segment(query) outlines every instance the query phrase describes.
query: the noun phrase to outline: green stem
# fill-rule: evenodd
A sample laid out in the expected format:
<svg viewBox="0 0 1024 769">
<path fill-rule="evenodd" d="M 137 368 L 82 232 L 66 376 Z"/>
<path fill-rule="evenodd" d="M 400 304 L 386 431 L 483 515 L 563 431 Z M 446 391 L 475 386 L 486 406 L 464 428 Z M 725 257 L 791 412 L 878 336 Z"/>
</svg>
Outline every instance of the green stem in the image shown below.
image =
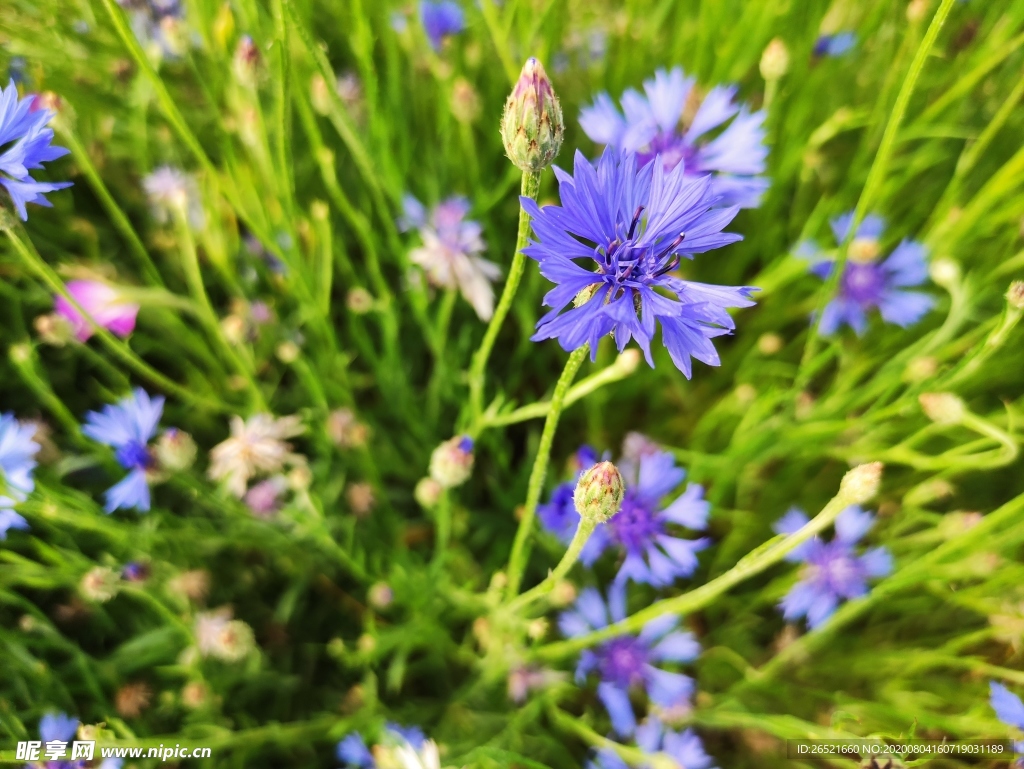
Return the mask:
<svg viewBox="0 0 1024 769">
<path fill-rule="evenodd" d="M 30 241 L 23 240 L 6 222 L 0 222 L 0 228 L 6 232 L 15 250 L 30 270 L 34 272 L 49 286 L 51 290 L 67 299 L 89 324 L 97 338 L 118 358 L 137 374 L 157 386 L 187 402 L 218 412 L 232 411 L 220 403 L 198 395 L 193 391 L 176 383 L 158 372 L 138 357 L 126 344 L 115 337 L 105 328 L 97 323 L 69 292 L 65 284 L 30 245 Z"/>
<path fill-rule="evenodd" d="M 835 294 L 844 270 L 850 244 L 860 223 L 875 200 L 883 182 L 910 99 L 923 68 L 955 0 L 942 0 L 916 52 L 896 99 L 876 155 L 870 169 L 853 215 L 853 219 L 840 247 L 831 274 L 821 291 L 815 315 L 816 319 L 809 331 L 795 385 L 796 390 L 803 390 L 809 378 L 807 367 L 816 354 L 820 331 L 819 327 L 826 306 Z"/>
<path fill-rule="evenodd" d="M 150 257 L 148 252 L 127 216 L 115 200 L 102 180 L 87 152 L 71 129 L 66 118 L 62 116 L 53 122 L 62 140 L 68 147 L 75 162 L 84 175 L 106 211 L 116 229 L 128 244 L 148 282 L 160 286 L 164 284 L 159 272 Z"/>
<path fill-rule="evenodd" d="M 565 576 L 578 559 L 580 554 L 596 527 L 595 521 L 581 518 L 573 538 L 561 560 L 543 581 L 511 602 L 508 607 L 511 612 L 519 611 L 535 601 L 549 594 Z"/>
<path fill-rule="evenodd" d="M 582 636 L 540 647 L 535 654 L 538 659 L 549 661 L 563 658 L 620 635 L 638 633 L 649 622 L 667 614 L 686 615 L 706 606 L 736 585 L 764 571 L 781 560 L 798 546 L 831 525 L 842 510 L 851 505 L 865 501 L 843 483 L 838 493 L 817 516 L 792 535 L 775 537 L 749 553 L 727 572 L 697 588 L 681 595 L 659 601 L 621 621 Z"/>
<path fill-rule="evenodd" d="M 182 244 L 181 251 L 185 276 L 194 300 L 201 309 L 200 315 L 207 328 L 207 333 L 217 342 L 225 356 L 246 382 L 254 409 L 261 411 L 266 411 L 266 404 L 254 378 L 252 366 L 247 363 L 224 336 L 219 320 L 206 291 L 199 263 L 197 250 L 183 209 L 176 209 L 174 213 Z"/>
<path fill-rule="evenodd" d="M 528 560 L 532 527 L 547 471 L 554 437 L 567 394 L 573 380 L 589 350 L 589 345 L 585 344 L 570 355 L 555 387 L 528 484 L 527 496 L 522 517 L 514 541 L 508 568 L 508 580 L 506 596 L 510 599 L 517 595 L 520 583 Z"/>
<path fill-rule="evenodd" d="M 552 703 L 548 708 L 548 716 L 556 726 L 575 735 L 593 747 L 611 751 L 633 767 L 644 767 L 650 764 L 652 756 L 637 748 L 623 745 L 601 735 L 586 725 L 577 717 L 564 712 Z"/>
<path fill-rule="evenodd" d="M 526 257 L 523 251 L 527 244 L 530 230 L 530 216 L 522 206 L 520 207 L 517 241 L 508 277 L 497 307 L 489 323 L 481 344 L 473 358 L 469 372 L 470 402 L 471 415 L 474 422 L 478 420 L 482 411 L 486 365 L 502 325 L 511 307 L 525 268 Z M 541 172 L 524 172 L 522 178 L 521 195 L 535 200 L 539 192 Z"/>
<path fill-rule="evenodd" d="M 433 560 L 434 565 L 440 564 L 449 545 L 451 534 L 452 512 L 450 491 L 445 489 L 440 496 L 435 512 L 435 522 L 436 526 L 434 555 Z"/>
</svg>

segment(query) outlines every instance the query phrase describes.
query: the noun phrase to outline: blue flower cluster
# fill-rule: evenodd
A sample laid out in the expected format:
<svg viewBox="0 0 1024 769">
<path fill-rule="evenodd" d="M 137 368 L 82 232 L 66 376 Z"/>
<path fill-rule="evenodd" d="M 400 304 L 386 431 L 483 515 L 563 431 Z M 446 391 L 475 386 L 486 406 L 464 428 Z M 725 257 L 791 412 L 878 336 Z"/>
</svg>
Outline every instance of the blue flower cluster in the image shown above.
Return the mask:
<svg viewBox="0 0 1024 769">
<path fill-rule="evenodd" d="M 29 525 L 25 518 L 13 509 L 18 502 L 24 501 L 33 490 L 35 485 L 33 474 L 37 464 L 34 458 L 40 447 L 33 439 L 36 431 L 34 426 L 20 423 L 11 413 L 0 414 L 0 540 L 5 540 L 10 529 L 28 529 Z"/>
</svg>

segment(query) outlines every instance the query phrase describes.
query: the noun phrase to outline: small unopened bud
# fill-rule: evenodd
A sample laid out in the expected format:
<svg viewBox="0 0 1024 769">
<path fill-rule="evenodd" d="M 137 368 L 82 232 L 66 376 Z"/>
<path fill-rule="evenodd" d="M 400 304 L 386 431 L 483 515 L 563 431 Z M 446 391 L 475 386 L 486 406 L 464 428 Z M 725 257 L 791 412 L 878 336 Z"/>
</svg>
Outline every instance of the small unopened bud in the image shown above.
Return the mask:
<svg viewBox="0 0 1024 769">
<path fill-rule="evenodd" d="M 331 111 L 331 102 L 328 85 L 322 76 L 318 74 L 314 74 L 311 79 L 310 84 L 310 98 L 312 106 L 318 113 L 326 115 Z"/>
<path fill-rule="evenodd" d="M 575 508 L 582 519 L 597 523 L 602 523 L 608 520 L 619 511 L 624 497 L 624 484 L 622 476 L 617 467 L 612 462 L 604 461 L 595 465 L 583 473 L 576 485 L 573 498 Z"/>
<path fill-rule="evenodd" d="M 938 369 L 938 361 L 933 357 L 927 356 L 912 359 L 907 365 L 903 373 L 903 379 L 908 382 L 915 383 L 923 382 L 935 376 Z"/>
<path fill-rule="evenodd" d="M 283 342 L 278 345 L 275 351 L 276 355 L 281 362 L 288 364 L 295 362 L 301 356 L 301 350 L 295 342 L 289 340 Z"/>
<path fill-rule="evenodd" d="M 933 478 L 918 485 L 909 490 L 903 497 L 903 504 L 908 507 L 921 507 L 931 503 L 945 499 L 955 494 L 955 488 L 946 480 L 939 478 Z"/>
<path fill-rule="evenodd" d="M 441 486 L 435 479 L 428 477 L 424 477 L 418 482 L 414 490 L 413 495 L 417 503 L 426 510 L 432 510 L 437 504 L 443 491 Z"/>
<path fill-rule="evenodd" d="M 840 491 L 850 504 L 862 504 L 868 502 L 878 493 L 883 467 L 882 462 L 871 462 L 854 467 L 844 475 L 840 485 Z"/>
<path fill-rule="evenodd" d="M 772 333 L 765 333 L 758 339 L 757 344 L 758 351 L 764 355 L 773 355 L 781 351 L 783 344 L 783 340 L 778 334 Z"/>
<path fill-rule="evenodd" d="M 479 116 L 481 110 L 479 97 L 470 83 L 463 78 L 457 78 L 454 84 L 452 95 L 452 114 L 458 122 L 468 124 L 475 122 Z"/>
<path fill-rule="evenodd" d="M 257 71 L 261 57 L 259 49 L 249 35 L 243 35 L 239 40 L 235 50 L 232 63 L 235 76 L 242 85 L 250 87 L 255 86 Z"/>
<path fill-rule="evenodd" d="M 369 589 L 367 595 L 367 601 L 374 609 L 383 610 L 389 607 L 392 603 L 394 599 L 394 593 L 391 587 L 387 584 L 383 582 L 379 582 L 372 585 Z"/>
<path fill-rule="evenodd" d="M 939 424 L 947 425 L 958 424 L 963 420 L 966 411 L 963 401 L 957 396 L 951 393 L 924 393 L 919 396 L 919 401 L 923 410 L 928 418 Z"/>
<path fill-rule="evenodd" d="M 575 601 L 577 597 L 577 592 L 576 588 L 572 583 L 565 580 L 558 581 L 549 595 L 548 601 L 551 605 L 557 608 L 567 606 Z"/>
<path fill-rule="evenodd" d="M 357 482 L 349 485 L 346 490 L 345 494 L 348 504 L 354 515 L 358 518 L 364 518 L 371 513 L 375 505 L 376 501 L 373 488 L 369 483 L 363 482 Z"/>
<path fill-rule="evenodd" d="M 527 628 L 527 634 L 529 638 L 536 641 L 541 639 L 546 636 L 550 626 L 548 620 L 544 618 L 539 618 L 530 622 Z"/>
<path fill-rule="evenodd" d="M 366 314 L 372 310 L 374 306 L 374 298 L 366 289 L 359 287 L 355 287 L 348 292 L 346 296 L 346 305 L 349 310 L 355 314 L 360 315 Z"/>
<path fill-rule="evenodd" d="M 184 686 L 181 693 L 181 700 L 183 705 L 190 709 L 198 709 L 204 706 L 208 700 L 209 694 L 207 687 L 204 683 L 197 681 L 193 681 Z"/>
<path fill-rule="evenodd" d="M 57 313 L 51 313 L 38 316 L 33 323 L 35 329 L 44 343 L 59 347 L 66 345 L 75 338 L 75 330 L 73 324 L 65 317 Z"/>
<path fill-rule="evenodd" d="M 629 374 L 633 373 L 639 366 L 641 359 L 641 355 L 640 351 L 634 348 L 628 348 L 620 354 L 616 363 L 624 371 Z"/>
<path fill-rule="evenodd" d="M 773 81 L 778 80 L 785 75 L 789 67 L 790 59 L 787 47 L 781 38 L 777 37 L 769 42 L 762 55 L 759 66 L 761 75 L 765 81 Z"/>
<path fill-rule="evenodd" d="M 434 451 L 431 456 L 429 468 L 430 476 L 443 488 L 454 488 L 466 482 L 471 475 L 474 461 L 473 448 L 474 443 L 472 438 L 464 435 L 454 437 L 439 445 Z"/>
<path fill-rule="evenodd" d="M 25 343 L 19 343 L 10 346 L 9 354 L 12 361 L 17 364 L 27 363 L 31 357 L 31 347 Z"/>
<path fill-rule="evenodd" d="M 519 78 L 507 100 L 501 124 L 501 133 L 508 158 L 524 172 L 536 172 L 550 166 L 561 148 L 564 129 L 562 111 L 557 97 L 542 65 L 536 58 L 529 58 L 524 66 Z"/>
<path fill-rule="evenodd" d="M 913 24 L 921 21 L 927 16 L 930 4 L 929 0 L 911 0 L 907 7 L 906 16 L 909 22 Z"/>
<path fill-rule="evenodd" d="M 932 262 L 929 272 L 932 279 L 936 284 L 948 289 L 954 286 L 959 282 L 961 272 L 958 264 L 950 258 L 944 257 L 940 257 Z"/>
<path fill-rule="evenodd" d="M 1013 281 L 1006 294 L 1007 301 L 1012 308 L 1019 310 L 1024 310 L 1024 281 Z"/>
<path fill-rule="evenodd" d="M 171 472 L 178 472 L 186 470 L 194 464 L 197 454 L 197 446 L 190 434 L 176 428 L 169 428 L 160 435 L 154 447 L 154 455 L 161 469 Z"/>
</svg>

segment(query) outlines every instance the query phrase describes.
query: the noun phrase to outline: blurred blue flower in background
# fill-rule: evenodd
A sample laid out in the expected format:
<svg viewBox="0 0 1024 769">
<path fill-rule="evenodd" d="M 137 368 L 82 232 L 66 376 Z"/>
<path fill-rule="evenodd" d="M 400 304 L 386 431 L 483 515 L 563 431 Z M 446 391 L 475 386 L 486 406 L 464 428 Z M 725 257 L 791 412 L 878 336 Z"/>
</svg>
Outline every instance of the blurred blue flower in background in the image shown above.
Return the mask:
<svg viewBox="0 0 1024 769">
<path fill-rule="evenodd" d="M 673 758 L 679 766 L 688 769 L 713 769 L 714 759 L 707 755 L 700 739 L 691 728 L 681 732 L 666 728 L 658 718 L 650 717 L 636 728 L 636 744 L 644 752 L 650 754 L 664 752 Z M 594 760 L 586 764 L 586 769 L 628 769 L 629 765 L 613 751 L 608 749 L 598 749 Z"/>
<path fill-rule="evenodd" d="M 1019 697 L 997 682 L 990 681 L 990 703 L 998 718 L 1004 723 L 1019 730 L 1024 730 L 1024 704 Z M 1017 755 L 1024 754 L 1024 741 L 1014 741 L 1014 750 Z M 1018 757 L 1012 766 L 1017 767 L 1024 767 L 1024 757 Z"/>
<path fill-rule="evenodd" d="M 786 561 L 805 563 L 800 580 L 784 598 L 780 606 L 786 619 L 791 622 L 805 616 L 811 628 L 817 627 L 831 616 L 841 601 L 863 596 L 868 592 L 867 579 L 887 576 L 892 570 L 892 557 L 885 547 L 875 547 L 858 556 L 854 547 L 874 524 L 874 516 L 857 506 L 849 506 L 838 515 L 835 522 L 835 537 L 827 543 L 816 535 L 787 554 Z M 780 534 L 793 534 L 810 520 L 803 511 L 795 507 L 774 524 L 773 530 Z"/>
<path fill-rule="evenodd" d="M 662 328 L 662 339 L 675 365 L 690 379 L 691 357 L 710 365 L 719 365 L 719 356 L 709 339 L 729 333 L 736 325 L 725 308 L 752 306 L 751 287 L 729 287 L 692 282 L 673 276 L 682 259 L 738 241 L 741 236 L 721 231 L 736 215 L 738 208 L 711 208 L 717 199 L 711 190 L 709 177 L 696 178 L 685 175 L 681 164 L 668 172 L 660 161 L 638 168 L 637 156 L 607 149 L 595 168 L 577 151 L 573 176 L 556 167 L 562 205 L 539 207 L 531 198 L 521 197 L 522 205 L 532 217 L 533 239 L 523 253 L 539 262 L 541 274 L 558 285 L 544 297 L 544 304 L 554 309 L 539 319 L 533 341 L 556 338 L 567 352 L 589 343 L 595 360 L 599 339 L 612 331 L 620 353 L 634 337 L 653 368 L 650 346 L 659 320 Z M 576 259 L 588 260 L 589 270 L 575 263 Z"/>
<path fill-rule="evenodd" d="M 906 328 L 918 321 L 935 305 L 934 297 L 921 292 L 904 290 L 908 287 L 921 285 L 928 277 L 927 250 L 919 241 L 903 239 L 887 258 L 881 259 L 880 240 L 885 228 L 884 220 L 876 215 L 867 215 L 859 225 L 849 247 L 837 296 L 827 304 L 820 320 L 820 332 L 824 335 L 832 335 L 845 323 L 859 335 L 867 329 L 867 312 L 876 307 L 884 321 Z M 836 241 L 841 244 L 847 236 L 854 216 L 851 212 L 832 220 L 831 225 Z M 835 263 L 830 260 L 821 260 L 811 265 L 810 271 L 822 279 L 828 279 Z M 817 248 L 812 242 L 802 242 L 795 251 L 799 257 L 813 259 L 817 257 Z"/>
<path fill-rule="evenodd" d="M 636 729 L 636 721 L 629 695 L 630 689 L 637 687 L 645 691 L 654 704 L 662 708 L 676 708 L 688 704 L 694 688 L 693 680 L 686 675 L 661 669 L 657 663 L 690 662 L 698 656 L 701 648 L 692 634 L 678 630 L 679 617 L 667 615 L 647 623 L 639 635 L 621 635 L 582 652 L 575 673 L 577 683 L 582 683 L 592 671 L 600 676 L 597 693 L 609 714 L 614 731 L 621 736 L 630 736 Z M 619 582 L 609 589 L 607 605 L 597 589 L 589 587 L 582 592 L 572 608 L 559 616 L 559 628 L 567 638 L 582 636 L 626 618 L 625 585 Z"/>
<path fill-rule="evenodd" d="M 812 50 L 815 57 L 839 57 L 851 50 L 856 44 L 857 40 L 856 35 L 852 32 L 847 31 L 834 34 L 823 34 L 816 40 Z"/>
<path fill-rule="evenodd" d="M 120 508 L 134 508 L 144 512 L 150 510 L 150 494 L 146 473 L 155 463 L 147 445 L 155 433 L 161 416 L 165 399 L 161 396 L 151 398 L 142 388 L 136 388 L 132 395 L 122 400 L 118 404 L 105 406 L 101 412 L 89 412 L 82 430 L 86 436 L 114 448 L 117 460 L 130 474 L 105 493 L 105 508 L 108 513 Z"/>
<path fill-rule="evenodd" d="M 7 532 L 12 529 L 28 530 L 29 525 L 25 518 L 12 509 L 17 502 L 23 501 L 34 488 L 33 471 L 37 464 L 34 458 L 41 446 L 33 440 L 36 432 L 36 426 L 31 424 L 22 424 L 10 413 L 0 414 L 0 540 L 6 539 Z"/>
<path fill-rule="evenodd" d="M 439 51 L 443 42 L 446 37 L 462 32 L 465 28 L 464 12 L 458 4 L 452 0 L 420 0 L 420 15 L 422 24 L 432 47 L 435 51 Z"/>
<path fill-rule="evenodd" d="M 580 123 L 587 135 L 597 143 L 638 155 L 637 163 L 642 166 L 658 155 L 668 171 L 682 163 L 688 176 L 714 174 L 713 192 L 722 198 L 717 204 L 725 206 L 756 207 L 769 184 L 768 179 L 760 175 L 765 172 L 768 151 L 764 141 L 764 111 L 752 112 L 735 102 L 736 86 L 716 86 L 701 99 L 692 79 L 677 67 L 669 71 L 657 70 L 653 78 L 644 81 L 644 95 L 633 89 L 626 89 L 621 100 L 624 117 L 607 93 L 600 94 L 592 105 L 581 110 Z M 716 129 L 722 129 L 715 138 L 709 138 Z"/>
</svg>

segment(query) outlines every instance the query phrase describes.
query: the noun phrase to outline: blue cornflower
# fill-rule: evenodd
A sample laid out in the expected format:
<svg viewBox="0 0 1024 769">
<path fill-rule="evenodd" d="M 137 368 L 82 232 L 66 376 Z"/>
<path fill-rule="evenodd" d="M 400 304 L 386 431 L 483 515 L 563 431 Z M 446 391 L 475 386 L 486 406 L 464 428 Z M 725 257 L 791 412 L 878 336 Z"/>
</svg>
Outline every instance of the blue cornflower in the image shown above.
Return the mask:
<svg viewBox="0 0 1024 769">
<path fill-rule="evenodd" d="M 693 661 L 701 649 L 692 634 L 677 629 L 679 617 L 667 615 L 647 623 L 639 635 L 621 635 L 582 652 L 575 673 L 577 683 L 582 683 L 590 672 L 596 672 L 600 678 L 597 693 L 609 714 L 614 731 L 621 736 L 630 736 L 636 729 L 636 722 L 629 695 L 630 690 L 635 687 L 643 689 L 654 704 L 665 709 L 687 705 L 694 688 L 693 680 L 685 675 L 660 669 L 656 663 Z M 560 631 L 567 637 L 581 636 L 625 618 L 625 585 L 619 582 L 609 589 L 607 606 L 597 588 L 587 588 L 582 592 L 571 610 L 562 613 L 559 618 Z"/>
<path fill-rule="evenodd" d="M 42 748 L 44 752 L 48 743 L 54 741 L 66 743 L 67 757 L 71 752 L 71 743 L 75 737 L 80 723 L 77 719 L 62 713 L 50 713 L 43 716 L 40 720 L 38 730 L 40 740 L 43 744 Z M 88 765 L 86 761 L 79 759 L 73 760 L 46 761 L 40 765 L 50 769 L 83 769 Z M 121 758 L 105 758 L 97 765 L 95 769 L 120 769 L 123 763 Z M 35 767 L 35 763 L 26 767 Z"/>
<path fill-rule="evenodd" d="M 856 35 L 852 32 L 847 31 L 834 34 L 824 34 L 818 37 L 813 47 L 813 55 L 817 57 L 838 57 L 844 54 L 853 48 L 856 44 L 857 40 Z"/>
<path fill-rule="evenodd" d="M 892 559 L 888 550 L 881 546 L 870 549 L 858 556 L 853 548 L 874 524 L 874 516 L 857 506 L 849 506 L 838 515 L 835 522 L 835 537 L 827 543 L 817 536 L 803 543 L 786 556 L 787 561 L 805 563 L 801 579 L 784 598 L 780 605 L 786 620 L 793 621 L 806 616 L 810 628 L 816 628 L 831 616 L 841 601 L 863 596 L 868 592 L 867 582 L 868 578 L 885 576 L 892 571 Z M 779 534 L 793 534 L 810 520 L 803 511 L 794 506 L 772 528 Z"/>
<path fill-rule="evenodd" d="M 32 95 L 19 99 L 17 87 L 13 78 L 6 89 L 0 88 L 0 183 L 7 191 L 22 221 L 27 220 L 26 203 L 35 203 L 49 208 L 52 204 L 46 199 L 44 194 L 71 186 L 70 182 L 47 183 L 35 181 L 30 175 L 30 170 L 43 168 L 43 163 L 68 155 L 69 150 L 51 144 L 55 132 L 47 126 L 54 115 L 50 110 L 39 108 L 38 98 Z"/>
<path fill-rule="evenodd" d="M 990 681 L 990 703 L 998 718 L 1004 723 L 1019 730 L 1024 730 L 1024 704 L 1019 697 L 995 681 Z M 1024 741 L 1014 741 L 1014 752 L 1019 755 L 1024 753 Z M 1018 757 L 1012 766 L 1017 767 L 1024 767 L 1024 757 Z"/>
<path fill-rule="evenodd" d="M 610 547 L 620 547 L 626 554 L 616 579 L 620 581 L 630 580 L 659 587 L 669 586 L 678 578 L 690 576 L 697 567 L 696 553 L 708 546 L 708 538 L 688 540 L 670 531 L 672 525 L 698 531 L 705 530 L 710 504 L 703 497 L 703 486 L 691 484 L 667 506 L 662 506 L 662 500 L 680 486 L 686 475 L 686 470 L 676 466 L 673 454 L 659 450 L 633 459 L 626 457 L 618 462 L 626 487 L 621 510 L 603 526 L 597 527 L 585 546 L 580 558 L 583 565 L 590 566 Z"/>
<path fill-rule="evenodd" d="M 146 472 L 154 466 L 154 460 L 147 445 L 155 433 L 166 400 L 161 396 L 151 398 L 142 388 L 136 388 L 132 395 L 122 400 L 118 404 L 105 406 L 101 412 L 88 412 L 82 433 L 91 438 L 114 448 L 117 460 L 130 474 L 105 493 L 105 508 L 108 513 L 120 508 L 135 508 L 144 512 L 150 510 L 150 494 Z"/>
<path fill-rule="evenodd" d="M 628 152 L 637 152 L 640 166 L 659 156 L 667 171 L 682 164 L 687 175 L 714 174 L 713 191 L 720 199 L 718 205 L 735 205 L 747 208 L 757 206 L 770 181 L 764 176 L 767 154 L 763 111 L 752 112 L 733 101 L 737 90 L 734 86 L 714 86 L 700 102 L 692 79 L 677 67 L 668 72 L 662 69 L 644 83 L 645 95 L 628 88 L 621 98 L 624 118 L 607 93 L 600 94 L 592 105 L 582 109 L 580 120 L 583 129 L 594 142 Z M 724 126 L 715 138 L 709 140 L 709 133 Z"/>
<path fill-rule="evenodd" d="M 339 760 L 348 767 L 354 767 L 358 769 L 376 769 L 377 763 L 361 734 L 357 732 L 352 732 L 339 742 L 336 748 L 336 755 Z M 420 751 L 427 742 L 425 734 L 420 728 L 413 726 L 407 727 L 390 721 L 385 724 L 384 741 L 390 743 L 406 743 L 415 751 Z"/>
<path fill-rule="evenodd" d="M 867 311 L 876 306 L 883 320 L 905 328 L 920 320 L 934 305 L 934 298 L 927 294 L 903 289 L 924 283 L 928 274 L 925 245 L 906 238 L 882 261 L 880 240 L 885 228 L 884 220 L 876 215 L 869 215 L 861 222 L 849 247 L 848 256 L 839 285 L 838 295 L 828 303 L 822 315 L 819 328 L 823 335 L 833 335 L 844 322 L 861 335 L 867 328 Z M 852 211 L 831 221 L 831 225 L 836 241 L 841 243 L 846 237 L 853 219 Z M 811 272 L 824 279 L 832 272 L 834 261 L 822 259 L 811 266 Z M 815 245 L 805 242 L 798 246 L 797 255 L 806 258 L 816 256 Z"/>
<path fill-rule="evenodd" d="M 666 728 L 658 718 L 650 717 L 636 728 L 636 744 L 645 753 L 653 754 L 659 752 L 665 752 L 674 759 L 680 767 L 687 769 L 713 769 L 714 759 L 707 755 L 700 739 L 692 729 L 679 732 Z M 629 765 L 611 750 L 599 749 L 593 761 L 587 762 L 586 769 L 628 769 Z M 645 769 L 647 765 L 640 765 Z"/>
<path fill-rule="evenodd" d="M 35 426 L 22 424 L 10 413 L 0 414 L 0 540 L 5 540 L 9 529 L 28 529 L 29 525 L 26 519 L 12 509 L 14 505 L 25 499 L 34 488 L 33 471 L 37 464 L 33 457 L 41 446 L 33 440 L 35 433 Z"/>
<path fill-rule="evenodd" d="M 465 28 L 465 22 L 463 10 L 454 0 L 421 0 L 419 8 L 422 24 L 433 50 L 439 51 L 445 37 L 462 32 Z"/>
<path fill-rule="evenodd" d="M 662 328 L 662 340 L 676 365 L 688 379 L 691 375 L 691 356 L 712 366 L 721 362 L 710 339 L 729 333 L 736 325 L 724 308 L 752 306 L 750 294 L 755 288 L 718 286 L 684 280 L 673 275 L 681 260 L 742 239 L 737 235 L 721 231 L 737 213 L 738 208 L 711 209 L 717 199 L 710 189 L 710 177 L 696 178 L 684 175 L 682 165 L 668 172 L 661 163 L 650 163 L 638 169 L 636 155 L 606 150 L 595 168 L 577 151 L 573 176 L 556 167 L 562 205 L 539 208 L 531 198 L 520 198 L 531 218 L 536 238 L 523 252 L 539 262 L 541 274 L 557 285 L 544 298 L 545 305 L 555 308 L 540 319 L 533 341 L 556 338 L 567 352 L 590 342 L 592 359 L 596 358 L 598 339 L 612 331 L 620 353 L 634 336 L 652 367 L 650 347 L 659 320 Z M 590 270 L 574 262 L 586 259 Z"/>
</svg>

